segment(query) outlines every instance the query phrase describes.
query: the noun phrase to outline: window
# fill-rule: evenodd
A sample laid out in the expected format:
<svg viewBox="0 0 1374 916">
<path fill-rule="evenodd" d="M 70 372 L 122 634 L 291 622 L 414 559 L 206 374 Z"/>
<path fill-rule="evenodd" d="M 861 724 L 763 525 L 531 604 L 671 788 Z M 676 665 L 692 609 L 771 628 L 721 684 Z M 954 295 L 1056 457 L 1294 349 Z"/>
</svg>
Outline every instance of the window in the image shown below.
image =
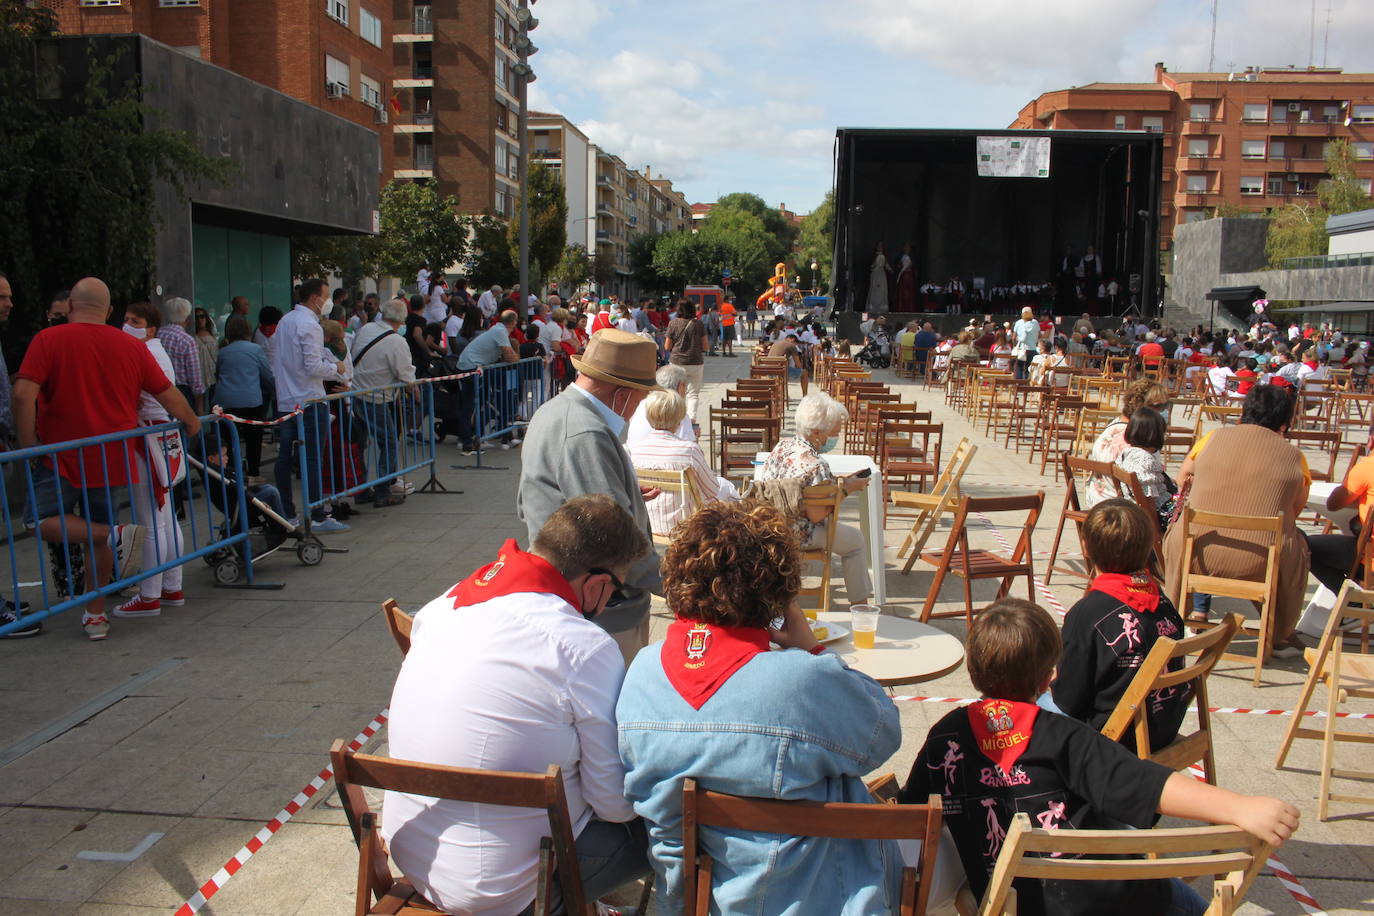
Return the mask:
<svg viewBox="0 0 1374 916">
<path fill-rule="evenodd" d="M 1363 190 L 1365 194 L 1370 195 L 1373 190 L 1374 192 L 1374 179 L 1368 178 L 1358 178 L 1355 179 L 1358 186 Z"/>
<path fill-rule="evenodd" d="M 495 204 L 494 209 L 497 214 L 503 216 L 510 216 L 512 211 L 511 197 L 504 187 L 498 184 L 495 194 Z"/>
<path fill-rule="evenodd" d="M 326 11 L 329 16 L 345 26 L 349 25 L 349 5 L 348 0 L 325 0 Z"/>
<path fill-rule="evenodd" d="M 497 104 L 495 109 L 496 113 L 495 120 L 497 129 L 505 132 L 509 132 L 508 124 L 509 118 L 508 110 L 504 104 Z"/>
<path fill-rule="evenodd" d="M 1263 159 L 1266 155 L 1266 144 L 1264 140 L 1242 140 L 1241 145 L 1242 158 L 1247 159 Z"/>
<path fill-rule="evenodd" d="M 382 47 L 382 24 L 380 18 L 365 9 L 360 9 L 359 30 L 362 38 L 377 47 Z"/>
<path fill-rule="evenodd" d="M 340 95 L 349 95 L 351 88 L 351 73 L 349 64 L 330 55 L 325 55 L 326 71 L 326 84 L 341 87 Z"/>
<path fill-rule="evenodd" d="M 414 165 L 417 170 L 432 170 L 434 159 L 432 142 L 417 142 L 414 149 Z"/>
<path fill-rule="evenodd" d="M 1243 110 L 1243 120 L 1250 122 L 1263 122 L 1267 121 L 1269 107 L 1267 103 L 1259 102 L 1261 103 L 1245 103 Z"/>
<path fill-rule="evenodd" d="M 1363 160 L 1374 159 L 1374 142 L 1360 141 L 1351 143 L 1354 158 Z"/>
<path fill-rule="evenodd" d="M 123 0 L 81 0 L 80 6 L 85 7 L 105 7 L 120 6 Z"/>
<path fill-rule="evenodd" d="M 360 75 L 360 92 L 361 100 L 366 104 L 378 109 L 382 109 L 381 83 L 364 75 Z"/>
<path fill-rule="evenodd" d="M 1241 176 L 1240 181 L 1240 192 L 1245 195 L 1259 195 L 1263 194 L 1264 186 L 1264 180 L 1262 176 Z"/>
<path fill-rule="evenodd" d="M 1195 102 L 1190 104 L 1190 120 L 1197 121 L 1210 121 L 1212 116 L 1212 106 L 1210 102 Z"/>
<path fill-rule="evenodd" d="M 1114 129 L 1119 130 L 1126 130 L 1126 116 L 1119 114 L 1114 116 Z"/>
<path fill-rule="evenodd" d="M 1190 139 L 1188 147 L 1188 156 L 1194 158 L 1208 158 L 1210 154 L 1209 141 L 1205 139 Z"/>
<path fill-rule="evenodd" d="M 1281 159 L 1286 158 L 1286 145 L 1284 141 L 1278 140 L 1270 141 L 1269 148 L 1269 157 L 1272 159 Z"/>
<path fill-rule="evenodd" d="M 506 59 L 503 54 L 499 53 L 495 55 L 495 81 L 498 87 L 505 88 L 507 81 L 506 72 L 507 64 Z"/>
<path fill-rule="evenodd" d="M 507 44 L 507 24 L 505 19 L 502 15 L 498 14 L 495 19 L 494 37 L 499 44 Z"/>
<path fill-rule="evenodd" d="M 499 174 L 503 174 L 507 171 L 508 156 L 507 145 L 503 142 L 497 141 L 494 146 L 494 155 L 493 155 L 495 171 Z"/>
<path fill-rule="evenodd" d="M 200 0 L 159 0 L 159 7 L 195 7 L 200 5 Z"/>
<path fill-rule="evenodd" d="M 1186 191 L 1190 193 L 1206 193 L 1208 190 L 1208 176 L 1204 175 L 1188 175 L 1186 178 Z"/>
<path fill-rule="evenodd" d="M 1340 119 L 1339 112 L 1339 106 L 1333 105 L 1329 105 L 1323 107 L 1323 119 L 1329 123 L 1333 123 Z"/>
<path fill-rule="evenodd" d="M 1351 118 L 1353 122 L 1374 122 L 1374 104 L 1354 104 L 1351 110 Z"/>
<path fill-rule="evenodd" d="M 1146 116 L 1142 118 L 1142 129 L 1146 131 L 1155 132 L 1163 132 L 1164 126 L 1164 119 L 1160 116 Z"/>
<path fill-rule="evenodd" d="M 1270 197 L 1279 197 L 1284 195 L 1284 180 L 1282 176 L 1270 175 L 1267 181 L 1267 192 Z"/>
<path fill-rule="evenodd" d="M 1202 221 L 1208 219 L 1208 214 L 1207 210 L 1193 209 L 1183 211 L 1184 217 L 1184 222 L 1190 223 Z"/>
</svg>

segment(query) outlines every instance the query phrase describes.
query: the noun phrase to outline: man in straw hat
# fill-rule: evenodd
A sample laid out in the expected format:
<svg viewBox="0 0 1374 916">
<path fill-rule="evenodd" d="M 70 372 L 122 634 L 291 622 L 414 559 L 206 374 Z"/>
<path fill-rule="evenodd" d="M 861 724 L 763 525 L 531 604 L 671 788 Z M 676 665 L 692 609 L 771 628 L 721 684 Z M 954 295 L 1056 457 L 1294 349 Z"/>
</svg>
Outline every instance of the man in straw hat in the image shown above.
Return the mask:
<svg viewBox="0 0 1374 916">
<path fill-rule="evenodd" d="M 517 503 L 518 516 L 526 523 L 531 542 L 548 517 L 569 499 L 589 493 L 607 493 L 633 516 L 636 524 L 651 540 L 650 523 L 644 500 L 658 496 L 658 490 L 641 491 L 632 462 L 622 443 L 627 422 L 648 392 L 656 389 L 656 344 L 638 335 L 610 328 L 594 333 L 581 356 L 571 359 L 579 374 L 575 383 L 536 411 L 526 433 Z M 661 592 L 658 555 L 652 550 L 634 562 L 611 602 L 595 620 L 616 640 L 627 664 L 648 641 L 650 592 Z"/>
</svg>

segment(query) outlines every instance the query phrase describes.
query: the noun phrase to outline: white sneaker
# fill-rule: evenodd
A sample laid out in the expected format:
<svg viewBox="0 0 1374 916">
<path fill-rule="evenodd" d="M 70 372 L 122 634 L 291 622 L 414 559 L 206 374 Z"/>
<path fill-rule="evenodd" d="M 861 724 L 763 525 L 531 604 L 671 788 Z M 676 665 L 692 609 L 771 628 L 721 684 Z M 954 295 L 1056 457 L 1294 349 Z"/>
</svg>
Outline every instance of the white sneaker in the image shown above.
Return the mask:
<svg viewBox="0 0 1374 916">
<path fill-rule="evenodd" d="M 347 524 L 343 523 L 332 517 L 326 517 L 324 520 L 314 523 L 311 528 L 312 532 L 319 533 L 333 533 L 351 530 L 351 526 Z"/>
<path fill-rule="evenodd" d="M 403 478 L 399 478 L 390 486 L 390 492 L 395 495 L 405 496 L 414 493 L 415 489 L 414 485 Z"/>
<path fill-rule="evenodd" d="M 140 558 L 143 541 L 143 526 L 136 524 L 116 525 L 111 533 L 112 545 L 115 549 L 117 569 L 116 573 L 119 578 L 127 577 L 132 571 L 141 570 Z"/>
</svg>

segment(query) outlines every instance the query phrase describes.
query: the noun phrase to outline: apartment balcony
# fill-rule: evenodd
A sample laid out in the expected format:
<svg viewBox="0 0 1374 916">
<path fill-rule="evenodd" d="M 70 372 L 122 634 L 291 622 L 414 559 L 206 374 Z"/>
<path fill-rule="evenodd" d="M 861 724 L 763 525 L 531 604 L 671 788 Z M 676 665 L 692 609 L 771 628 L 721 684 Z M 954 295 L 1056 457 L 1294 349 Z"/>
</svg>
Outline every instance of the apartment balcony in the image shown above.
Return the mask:
<svg viewBox="0 0 1374 916">
<path fill-rule="evenodd" d="M 432 168 L 422 169 L 396 169 L 393 173 L 393 178 L 402 179 L 429 180 L 434 177 Z"/>
<path fill-rule="evenodd" d="M 596 240 L 598 244 L 611 244 L 611 236 L 610 231 L 599 229 L 596 232 Z"/>
<path fill-rule="evenodd" d="M 1287 134 L 1291 136 L 1300 136 L 1325 137 L 1335 136 L 1338 132 L 1338 128 L 1344 128 L 1343 119 L 1337 116 L 1314 116 L 1306 119 L 1290 116 L 1286 121 L 1273 125 L 1276 129 L 1280 128 Z"/>
<path fill-rule="evenodd" d="M 417 67 L 412 70 L 412 76 L 408 78 L 396 78 L 391 81 L 394 89 L 406 89 L 433 88 L 434 84 L 433 76 L 431 67 L 421 68 Z"/>
<path fill-rule="evenodd" d="M 410 21 L 397 29 L 393 34 L 393 44 L 411 44 L 432 42 L 433 38 L 433 25 L 430 5 L 415 7 Z"/>
<path fill-rule="evenodd" d="M 418 114 L 412 117 L 410 123 L 394 123 L 392 127 L 394 133 L 401 134 L 432 134 L 434 130 L 434 119 L 431 113 L 425 113 L 423 117 Z"/>
<path fill-rule="evenodd" d="M 596 181 L 597 187 L 608 188 L 612 187 L 612 182 L 609 176 L 603 174 L 598 174 Z"/>
<path fill-rule="evenodd" d="M 1201 120 L 1203 119 L 1194 120 L 1190 119 L 1183 123 L 1183 131 L 1184 136 L 1198 136 L 1213 135 L 1219 133 L 1220 125 L 1217 121 L 1211 119 Z"/>
<path fill-rule="evenodd" d="M 551 161 L 562 161 L 562 149 L 533 149 L 530 154 L 532 159 L 541 160 L 546 162 Z"/>
</svg>

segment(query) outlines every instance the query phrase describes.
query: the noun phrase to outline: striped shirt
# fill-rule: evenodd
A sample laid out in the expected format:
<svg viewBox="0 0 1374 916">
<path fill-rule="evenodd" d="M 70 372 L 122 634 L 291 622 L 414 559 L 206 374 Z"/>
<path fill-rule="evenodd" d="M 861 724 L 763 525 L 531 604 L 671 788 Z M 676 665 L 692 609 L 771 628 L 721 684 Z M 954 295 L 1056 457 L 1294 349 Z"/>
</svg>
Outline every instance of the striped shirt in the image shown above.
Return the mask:
<svg viewBox="0 0 1374 916">
<path fill-rule="evenodd" d="M 206 388 L 201 369 L 198 343 L 186 330 L 178 325 L 171 324 L 162 326 L 158 331 L 157 337 L 170 358 L 177 378 L 180 384 L 188 387 L 196 394 L 203 394 Z"/>
<path fill-rule="evenodd" d="M 628 448 L 634 467 L 645 470 L 688 470 L 688 482 L 704 502 L 717 500 L 720 487 L 719 480 L 707 463 L 698 442 L 684 440 L 664 430 L 654 429 Z M 646 503 L 652 532 L 656 535 L 668 535 L 675 525 L 689 517 L 698 507 L 687 497 L 668 492 L 664 492 Z"/>
</svg>

